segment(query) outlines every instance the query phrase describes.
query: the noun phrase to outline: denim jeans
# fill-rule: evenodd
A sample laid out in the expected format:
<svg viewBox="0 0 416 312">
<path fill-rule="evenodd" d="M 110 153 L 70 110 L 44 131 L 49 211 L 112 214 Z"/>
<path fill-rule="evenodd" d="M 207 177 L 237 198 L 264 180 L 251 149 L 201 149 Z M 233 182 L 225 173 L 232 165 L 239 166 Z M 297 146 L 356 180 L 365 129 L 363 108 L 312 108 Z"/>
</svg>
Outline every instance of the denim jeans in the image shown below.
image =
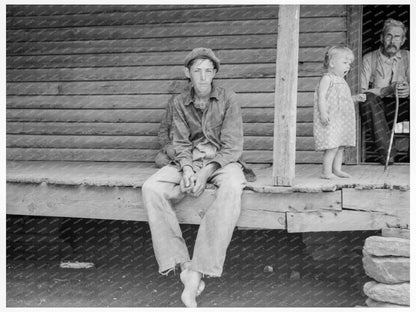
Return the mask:
<svg viewBox="0 0 416 312">
<path fill-rule="evenodd" d="M 196 239 L 190 269 L 209 276 L 221 276 L 227 248 L 231 240 L 233 232 L 240 215 L 241 207 L 241 195 L 246 182 L 240 163 L 231 163 L 214 172 L 208 181 L 219 187 L 216 191 L 216 197 L 201 220 Z M 183 199 L 187 194 L 181 192 L 179 184 L 183 174 L 176 167 L 168 165 L 162 168 L 148 179 L 143 185 L 142 191 L 144 206 L 147 212 L 155 256 L 159 266 L 159 272 L 163 274 L 175 268 L 178 264 L 190 261 L 189 253 L 181 231 L 175 211 L 174 204 Z"/>
</svg>

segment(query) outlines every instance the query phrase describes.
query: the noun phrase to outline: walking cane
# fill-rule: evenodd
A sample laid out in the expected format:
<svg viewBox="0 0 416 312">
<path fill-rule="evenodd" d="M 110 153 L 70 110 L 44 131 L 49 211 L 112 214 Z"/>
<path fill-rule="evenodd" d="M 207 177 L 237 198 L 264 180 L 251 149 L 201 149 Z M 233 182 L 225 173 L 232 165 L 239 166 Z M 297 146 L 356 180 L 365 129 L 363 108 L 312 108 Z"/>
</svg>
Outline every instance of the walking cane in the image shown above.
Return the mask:
<svg viewBox="0 0 416 312">
<path fill-rule="evenodd" d="M 395 97 L 396 103 L 394 119 L 393 124 L 391 131 L 391 133 L 388 151 L 387 157 L 385 163 L 384 171 L 386 171 L 388 166 L 388 163 L 389 161 L 392 148 L 394 136 L 394 132 L 396 127 L 398 115 L 399 106 L 399 102 L 398 89 L 396 84 L 395 91 Z"/>
</svg>

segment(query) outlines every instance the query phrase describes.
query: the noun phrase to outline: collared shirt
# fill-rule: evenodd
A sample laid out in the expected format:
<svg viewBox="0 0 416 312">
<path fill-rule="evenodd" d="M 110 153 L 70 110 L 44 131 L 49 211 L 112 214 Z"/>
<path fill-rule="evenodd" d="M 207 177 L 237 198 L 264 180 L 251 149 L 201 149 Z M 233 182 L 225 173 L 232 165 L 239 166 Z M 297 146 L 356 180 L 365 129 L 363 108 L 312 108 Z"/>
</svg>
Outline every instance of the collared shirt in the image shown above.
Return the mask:
<svg viewBox="0 0 416 312">
<path fill-rule="evenodd" d="M 232 162 L 236 162 L 241 158 L 243 147 L 243 125 L 241 111 L 237 101 L 235 93 L 213 84 L 208 105 L 204 108 L 197 108 L 195 104 L 194 89 L 192 88 L 176 96 L 172 99 L 173 123 L 173 143 L 176 156 L 175 163 L 179 165 L 181 169 L 186 165 L 190 166 L 196 171 L 209 163 L 216 162 L 222 167 Z"/>
<path fill-rule="evenodd" d="M 407 50 L 400 50 L 394 57 L 389 58 L 382 53 L 380 48 L 378 50 L 367 53 L 363 58 L 361 72 L 361 92 L 370 92 L 376 95 L 381 96 L 380 92 L 382 88 L 389 86 L 392 82 L 403 82 L 405 81 L 409 83 L 409 66 L 404 65 L 403 54 L 407 52 L 407 57 L 409 57 Z M 375 58 L 375 66 L 373 64 L 373 58 Z M 373 68 L 375 67 L 375 71 L 373 74 Z"/>
</svg>

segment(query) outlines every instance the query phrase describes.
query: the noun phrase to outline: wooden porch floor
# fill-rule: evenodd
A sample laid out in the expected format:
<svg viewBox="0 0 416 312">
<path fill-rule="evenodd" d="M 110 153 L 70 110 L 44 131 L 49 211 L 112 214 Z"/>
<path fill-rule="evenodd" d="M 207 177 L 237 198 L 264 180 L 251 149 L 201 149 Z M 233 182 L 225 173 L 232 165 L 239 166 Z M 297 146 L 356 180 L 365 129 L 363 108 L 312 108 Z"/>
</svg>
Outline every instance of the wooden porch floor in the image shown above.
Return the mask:
<svg viewBox="0 0 416 312">
<path fill-rule="evenodd" d="M 125 162 L 73 162 L 51 161 L 8 161 L 6 171 L 7 182 L 28 183 L 40 183 L 45 182 L 49 184 L 105 186 L 121 186 L 140 187 L 148 177 L 158 170 L 149 164 Z M 309 192 L 332 191 L 342 188 L 387 189 L 393 188 L 407 190 L 410 186 L 410 165 L 404 164 L 389 166 L 385 172 L 382 165 L 371 164 L 367 165 L 356 165 L 344 166 L 344 170 L 352 175 L 353 178 L 328 180 L 320 179 L 321 165 L 313 164 L 301 164 L 296 166 L 296 177 L 293 187 L 276 187 L 272 185 L 273 180 L 271 174 L 272 166 L 252 166 L 257 176 L 257 181 L 246 184 L 246 189 L 261 192 L 283 193 L 288 192 Z"/>
<path fill-rule="evenodd" d="M 391 227 L 408 228 L 410 211 L 410 165 L 393 165 L 386 170 L 380 165 L 367 165 L 345 166 L 345 170 L 354 177 L 347 179 L 324 180 L 319 178 L 321 165 L 296 165 L 296 180 L 292 187 L 273 187 L 272 168 L 268 166 L 253 166 L 258 177 L 256 182 L 248 183 L 243 193 L 241 214 L 238 224 L 241 228 L 283 229 L 292 232 L 374 230 Z M 145 164 L 118 162 L 64 162 L 42 161 L 13 161 L 7 163 L 6 205 L 8 214 L 124 220 L 147 221 L 147 215 L 142 203 L 141 187 L 146 179 L 158 169 Z M 178 218 L 181 223 L 198 224 L 215 197 L 214 186 L 210 186 L 199 198 L 187 197 L 175 207 Z"/>
</svg>

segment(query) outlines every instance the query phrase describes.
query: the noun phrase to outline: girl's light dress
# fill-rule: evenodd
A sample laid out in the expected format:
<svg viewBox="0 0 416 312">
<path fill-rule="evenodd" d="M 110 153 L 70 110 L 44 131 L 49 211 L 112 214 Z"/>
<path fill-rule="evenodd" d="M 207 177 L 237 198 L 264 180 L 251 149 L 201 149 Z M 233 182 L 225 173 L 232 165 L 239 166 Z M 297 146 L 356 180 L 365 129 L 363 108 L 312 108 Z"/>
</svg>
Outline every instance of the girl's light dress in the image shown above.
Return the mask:
<svg viewBox="0 0 416 312">
<path fill-rule="evenodd" d="M 350 89 L 344 78 L 332 74 L 326 73 L 325 75 L 330 77 L 330 84 L 326 96 L 326 102 L 328 107 L 329 123 L 327 126 L 322 125 L 318 107 L 318 91 L 319 85 L 316 87 L 314 97 L 314 125 L 313 129 L 315 144 L 315 150 L 319 151 L 323 150 L 336 148 L 342 146 L 355 146 L 356 142 L 356 122 L 354 102 L 353 102 Z"/>
</svg>

